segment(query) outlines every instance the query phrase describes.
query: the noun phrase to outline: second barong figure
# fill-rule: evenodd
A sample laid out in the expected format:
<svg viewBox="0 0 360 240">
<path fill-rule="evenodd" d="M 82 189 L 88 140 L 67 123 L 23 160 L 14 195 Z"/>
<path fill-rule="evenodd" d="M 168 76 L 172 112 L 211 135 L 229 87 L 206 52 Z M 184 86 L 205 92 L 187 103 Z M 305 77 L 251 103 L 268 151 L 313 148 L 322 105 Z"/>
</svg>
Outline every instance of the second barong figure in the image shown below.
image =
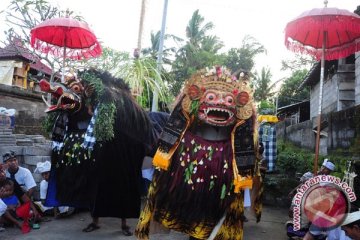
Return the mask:
<svg viewBox="0 0 360 240">
<path fill-rule="evenodd" d="M 153 164 L 156 168 L 153 181 L 150 187 L 147 201 L 140 217 L 136 232 L 138 239 L 149 239 L 150 221 L 155 221 L 170 229 L 186 233 L 194 239 L 242 239 L 243 202 L 244 198 L 243 193 L 245 188 L 252 188 L 252 204 L 259 220 L 261 209 L 260 199 L 259 195 L 261 182 L 258 166 L 257 137 L 254 132 L 255 126 L 255 112 L 252 99 L 252 91 L 249 84 L 247 75 L 242 73 L 238 81 L 228 70 L 220 66 L 199 71 L 188 80 L 166 125 L 159 140 L 159 146 L 154 158 Z"/>
</svg>

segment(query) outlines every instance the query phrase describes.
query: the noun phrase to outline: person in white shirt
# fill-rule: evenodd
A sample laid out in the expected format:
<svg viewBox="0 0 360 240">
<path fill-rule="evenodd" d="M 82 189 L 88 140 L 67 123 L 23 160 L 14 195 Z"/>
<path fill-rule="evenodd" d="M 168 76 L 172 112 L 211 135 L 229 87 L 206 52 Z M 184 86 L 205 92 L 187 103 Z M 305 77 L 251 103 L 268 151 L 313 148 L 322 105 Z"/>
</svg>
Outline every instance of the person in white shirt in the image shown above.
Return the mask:
<svg viewBox="0 0 360 240">
<path fill-rule="evenodd" d="M 35 174 L 41 174 L 41 175 L 43 179 L 40 183 L 40 200 L 42 201 L 36 201 L 35 203 L 41 210 L 44 213 L 49 210 L 55 209 L 52 207 L 48 207 L 44 205 L 45 199 L 46 201 L 48 187 L 48 183 L 50 175 L 51 164 L 48 160 L 44 162 L 38 162 L 37 165 L 36 169 L 34 171 Z M 67 216 L 73 213 L 75 208 L 71 208 L 67 206 L 60 206 L 58 208 L 60 215 L 58 216 Z"/>
<path fill-rule="evenodd" d="M 17 160 L 15 152 L 11 151 L 10 150 L 10 154 L 8 158 L 4 158 L 4 162 L 7 166 L 6 176 L 14 180 L 20 185 L 30 198 L 31 198 L 36 187 L 36 183 L 29 169 L 19 166 L 18 160 Z"/>
<path fill-rule="evenodd" d="M 36 169 L 34 171 L 35 174 L 39 174 L 41 175 L 43 179 L 40 183 L 40 201 L 35 201 L 35 204 L 40 208 L 43 213 L 49 210 L 53 209 L 53 207 L 47 207 L 43 204 L 46 199 L 47 192 L 48 186 L 48 182 L 51 165 L 52 164 L 48 161 L 44 161 L 46 162 L 38 162 L 37 165 Z"/>
<path fill-rule="evenodd" d="M 344 232 L 345 230 L 345 234 L 350 237 L 354 240 L 360 240 L 360 211 L 358 210 L 354 212 L 348 214 L 344 222 L 343 222 L 341 227 Z"/>
</svg>

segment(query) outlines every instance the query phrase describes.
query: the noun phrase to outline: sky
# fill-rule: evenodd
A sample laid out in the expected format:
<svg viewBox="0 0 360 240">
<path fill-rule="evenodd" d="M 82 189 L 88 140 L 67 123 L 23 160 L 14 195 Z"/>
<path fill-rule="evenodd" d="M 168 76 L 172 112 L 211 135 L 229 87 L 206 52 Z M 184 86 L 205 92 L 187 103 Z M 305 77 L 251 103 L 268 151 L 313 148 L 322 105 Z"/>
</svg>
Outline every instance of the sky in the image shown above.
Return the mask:
<svg viewBox="0 0 360 240">
<path fill-rule="evenodd" d="M 240 48 L 242 40 L 246 34 L 253 37 L 267 49 L 267 54 L 262 54 L 255 59 L 255 68 L 258 72 L 263 67 L 270 67 L 275 82 L 289 74 L 281 71 L 281 60 L 292 58 L 294 54 L 285 48 L 284 41 L 284 30 L 287 23 L 305 11 L 315 8 L 323 8 L 324 0 L 221 0 L 168 0 L 168 4 L 165 33 L 174 35 L 184 38 L 186 26 L 195 10 L 199 9 L 199 13 L 205 18 L 205 22 L 211 22 L 216 26 L 210 33 L 218 36 L 225 46 L 224 51 L 231 48 Z M 52 4 L 63 9 L 70 9 L 83 16 L 102 44 L 121 51 L 133 52 L 137 45 L 140 14 L 142 0 L 103 0 L 99 1 L 89 0 L 47 0 Z M 156 32 L 161 29 L 164 0 L 147 0 L 143 40 L 143 47 L 149 46 L 151 31 Z M 360 3 L 359 0 L 329 0 L 328 7 L 335 7 L 353 12 Z M 11 0 L 0 0 L 0 11 L 5 10 Z M 0 14 L 0 32 L 3 32 L 5 25 L 4 18 Z"/>
</svg>

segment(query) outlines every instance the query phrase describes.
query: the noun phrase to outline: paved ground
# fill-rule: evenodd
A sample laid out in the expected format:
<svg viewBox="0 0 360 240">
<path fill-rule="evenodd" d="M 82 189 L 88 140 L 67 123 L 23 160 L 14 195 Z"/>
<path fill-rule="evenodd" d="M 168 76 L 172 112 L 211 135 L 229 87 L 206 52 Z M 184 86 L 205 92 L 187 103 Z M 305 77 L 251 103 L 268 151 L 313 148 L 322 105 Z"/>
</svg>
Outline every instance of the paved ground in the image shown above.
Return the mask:
<svg viewBox="0 0 360 240">
<path fill-rule="evenodd" d="M 106 239 L 113 240 L 132 240 L 136 239 L 134 236 L 128 237 L 123 236 L 120 230 L 120 220 L 113 218 L 102 218 L 100 223 L 101 227 L 99 230 L 89 233 L 84 233 L 80 230 L 83 228 L 90 222 L 90 218 L 88 212 L 82 212 L 65 219 L 53 219 L 49 222 L 42 223 L 40 229 L 34 230 L 27 234 L 21 234 L 20 230 L 13 228 L 7 228 L 4 232 L 0 232 L 0 239 L 4 240 L 84 240 Z M 265 207 L 263 211 L 262 221 L 257 224 L 248 212 L 247 215 L 250 222 L 245 223 L 244 232 L 244 240 L 266 240 L 270 239 L 283 240 L 287 240 L 284 224 L 288 219 L 287 216 L 287 209 L 270 207 Z M 155 234 L 150 237 L 151 240 L 186 240 L 189 238 L 181 233 L 171 232 L 168 234 Z M 137 219 L 129 219 L 128 221 L 132 231 L 137 222 Z"/>
</svg>

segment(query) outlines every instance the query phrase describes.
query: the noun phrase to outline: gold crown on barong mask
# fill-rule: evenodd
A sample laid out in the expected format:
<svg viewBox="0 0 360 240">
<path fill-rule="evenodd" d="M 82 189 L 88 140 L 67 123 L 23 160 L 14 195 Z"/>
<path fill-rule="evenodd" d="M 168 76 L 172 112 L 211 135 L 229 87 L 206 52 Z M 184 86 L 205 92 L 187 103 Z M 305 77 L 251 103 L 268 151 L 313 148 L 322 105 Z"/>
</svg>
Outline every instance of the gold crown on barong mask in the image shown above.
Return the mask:
<svg viewBox="0 0 360 240">
<path fill-rule="evenodd" d="M 249 75 L 244 73 L 239 73 L 239 79 L 232 75 L 229 70 L 221 66 L 216 66 L 200 70 L 191 76 L 185 83 L 183 93 L 185 96 L 182 102 L 182 109 L 190 115 L 192 101 L 200 100 L 204 97 L 204 93 L 208 90 L 211 90 L 215 92 L 219 92 L 228 93 L 232 95 L 235 101 L 236 111 L 236 118 L 239 120 L 245 120 L 251 117 L 253 113 L 253 92 L 249 83 Z"/>
</svg>

